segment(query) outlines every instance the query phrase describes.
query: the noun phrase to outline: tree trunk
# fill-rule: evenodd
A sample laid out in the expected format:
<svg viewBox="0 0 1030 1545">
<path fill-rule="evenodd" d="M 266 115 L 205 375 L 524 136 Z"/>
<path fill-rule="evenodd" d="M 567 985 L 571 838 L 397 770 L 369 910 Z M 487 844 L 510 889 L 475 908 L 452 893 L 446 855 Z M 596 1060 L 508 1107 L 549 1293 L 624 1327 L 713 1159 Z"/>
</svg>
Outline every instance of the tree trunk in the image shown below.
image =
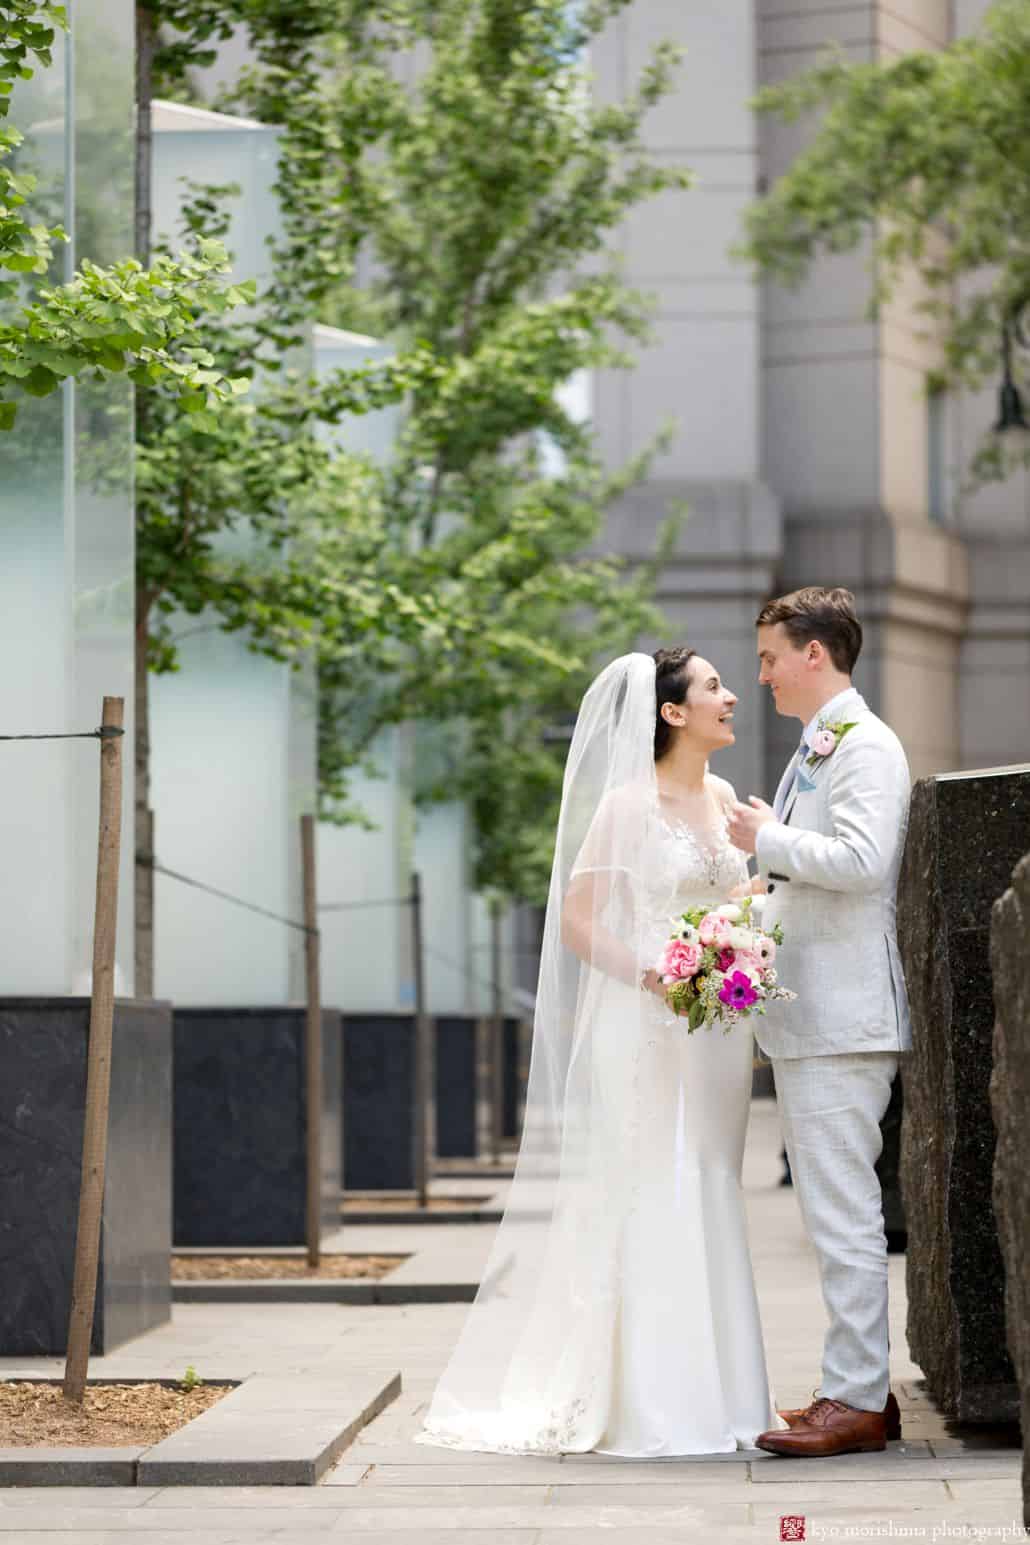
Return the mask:
<svg viewBox="0 0 1030 1545">
<path fill-rule="evenodd" d="M 156 30 L 154 14 L 144 5 L 137 3 L 135 12 L 136 20 L 136 131 L 135 164 L 135 254 L 141 263 L 148 265 L 150 252 L 152 143 L 151 116 L 153 59 L 156 45 Z"/>
<path fill-rule="evenodd" d="M 154 990 L 154 940 L 153 813 L 149 806 L 149 699 L 147 665 L 150 599 L 137 593 L 135 643 L 135 980 L 135 995 L 152 998 Z M 152 139 L 151 126 L 152 72 L 156 38 L 155 16 L 145 5 L 136 5 L 136 134 L 135 157 L 135 253 L 141 264 L 150 264 Z M 143 435 L 144 396 L 137 390 L 135 416 L 137 444 Z"/>
</svg>

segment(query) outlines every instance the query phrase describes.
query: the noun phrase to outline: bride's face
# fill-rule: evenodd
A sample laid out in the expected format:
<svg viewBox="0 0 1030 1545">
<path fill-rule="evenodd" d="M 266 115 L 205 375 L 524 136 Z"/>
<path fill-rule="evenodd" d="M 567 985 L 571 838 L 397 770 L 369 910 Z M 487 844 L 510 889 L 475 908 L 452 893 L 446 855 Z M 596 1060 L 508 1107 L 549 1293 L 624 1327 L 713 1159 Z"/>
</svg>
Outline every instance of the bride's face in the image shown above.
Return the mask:
<svg viewBox="0 0 1030 1545">
<path fill-rule="evenodd" d="M 691 660 L 686 703 L 679 705 L 666 705 L 667 716 L 672 719 L 667 710 L 676 709 L 675 723 L 690 741 L 710 751 L 734 744 L 733 711 L 738 700 L 736 696 L 722 681 L 714 665 L 696 654 Z"/>
</svg>

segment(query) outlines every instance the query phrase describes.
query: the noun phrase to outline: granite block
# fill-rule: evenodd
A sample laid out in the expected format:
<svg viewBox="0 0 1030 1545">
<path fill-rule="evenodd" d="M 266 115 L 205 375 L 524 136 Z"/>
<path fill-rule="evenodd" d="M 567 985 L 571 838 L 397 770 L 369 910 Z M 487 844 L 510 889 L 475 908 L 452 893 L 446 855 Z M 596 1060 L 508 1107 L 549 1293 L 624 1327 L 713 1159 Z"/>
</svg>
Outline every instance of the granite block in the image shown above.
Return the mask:
<svg viewBox="0 0 1030 1545">
<path fill-rule="evenodd" d="M 438 1016 L 435 1021 L 436 1049 L 435 1061 L 437 1116 L 437 1156 L 442 1157 L 475 1157 L 477 1153 L 476 1082 L 477 1020 L 472 1016 Z"/>
<path fill-rule="evenodd" d="M 1030 1433 L 1030 852 L 1016 865 L 1011 886 L 995 904 L 992 913 L 991 957 L 995 991 L 994 1066 L 990 1082 L 990 1098 L 997 1136 L 993 1183 L 993 1200 L 1005 1270 L 1005 1313 L 1008 1343 L 1020 1391 L 1020 1412 L 1023 1434 Z M 1023 1524 L 1030 1529 L 1030 1445 L 1023 1452 Z"/>
<path fill-rule="evenodd" d="M 78 1210 L 90 1004 L 87 998 L 9 998 L 0 998 L 0 1184 L 5 1201 L 0 1216 L 0 1356 L 62 1355 L 65 1350 Z M 101 1354 L 171 1318 L 171 1006 L 155 1001 L 117 1000 L 114 1013 L 109 1132 L 97 1292 L 92 1349 Z"/>
<path fill-rule="evenodd" d="M 137 1459 L 146 1450 L 136 1447 L 96 1448 L 0 1448 L 0 1487 L 134 1487 L 136 1482 Z"/>
<path fill-rule="evenodd" d="M 297 1376 L 285 1385 L 281 1379 L 256 1376 L 199 1416 L 149 1449 L 140 1459 L 137 1476 L 139 1485 L 315 1485 L 363 1428 L 400 1395 L 401 1375 L 358 1371 L 341 1378 L 337 1373 L 325 1379 Z"/>
<path fill-rule="evenodd" d="M 401 1014 L 345 1015 L 343 1045 L 343 1168 L 345 1188 L 350 1191 L 410 1190 L 415 1187 L 413 1137 L 415 1016 Z"/>
<path fill-rule="evenodd" d="M 907 1247 L 907 1228 L 900 1180 L 901 1138 L 904 1104 L 903 1065 L 899 1067 L 892 1084 L 889 1104 L 880 1123 L 882 1143 L 881 1153 L 875 1167 L 881 1188 L 884 1227 L 890 1252 L 899 1252 Z"/>
<path fill-rule="evenodd" d="M 1012 1421 L 1019 1406 L 1015 1372 L 1005 1340 L 1004 1265 L 991 1198 L 996 1137 L 989 1097 L 995 1015 L 990 966 L 990 909 L 1009 883 L 1013 867 L 1026 849 L 1030 830 L 1030 766 L 1026 767 L 922 779 L 915 787 L 898 893 L 899 942 L 912 1009 L 913 1047 L 904 1069 L 905 1104 L 901 1140 L 901 1182 L 908 1233 L 906 1272 L 908 1303 L 907 1336 L 912 1357 L 923 1369 L 930 1391 L 945 1413 L 965 1422 Z"/>
<path fill-rule="evenodd" d="M 519 1138 L 521 1131 L 521 1110 L 524 1097 L 524 1087 L 528 1072 L 528 1056 L 524 1059 L 523 1048 L 522 1023 L 518 1018 L 504 1018 L 502 1036 L 503 1076 L 502 1111 L 502 1136 L 513 1141 Z"/>
<path fill-rule="evenodd" d="M 174 1239 L 177 1247 L 208 1246 L 252 1247 L 302 1244 L 305 1238 L 306 1154 L 305 1011 L 303 1006 L 176 1008 L 174 1016 Z M 341 1180 L 341 1016 L 337 1010 L 323 1010 L 322 1213 L 324 1230 L 338 1227 Z"/>
</svg>

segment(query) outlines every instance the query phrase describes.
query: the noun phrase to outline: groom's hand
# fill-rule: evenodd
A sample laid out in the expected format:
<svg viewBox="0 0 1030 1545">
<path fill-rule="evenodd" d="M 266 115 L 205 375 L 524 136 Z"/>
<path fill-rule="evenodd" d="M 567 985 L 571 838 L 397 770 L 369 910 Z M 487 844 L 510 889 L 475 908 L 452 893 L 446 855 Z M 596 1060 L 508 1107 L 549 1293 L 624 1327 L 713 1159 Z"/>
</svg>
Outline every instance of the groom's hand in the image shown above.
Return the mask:
<svg viewBox="0 0 1030 1545">
<path fill-rule="evenodd" d="M 750 796 L 748 806 L 737 801 L 730 815 L 728 831 L 731 843 L 740 850 L 749 854 L 755 854 L 757 835 L 762 826 L 776 818 L 771 807 L 755 796 Z"/>
</svg>

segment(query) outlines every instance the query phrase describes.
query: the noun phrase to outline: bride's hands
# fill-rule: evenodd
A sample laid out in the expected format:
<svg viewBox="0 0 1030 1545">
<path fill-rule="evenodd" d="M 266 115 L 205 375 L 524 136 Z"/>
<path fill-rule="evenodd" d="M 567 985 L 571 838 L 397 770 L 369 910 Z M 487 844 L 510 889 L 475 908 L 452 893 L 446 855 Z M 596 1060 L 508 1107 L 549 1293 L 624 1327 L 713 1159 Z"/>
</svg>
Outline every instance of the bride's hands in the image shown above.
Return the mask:
<svg viewBox="0 0 1030 1545">
<path fill-rule="evenodd" d="M 641 976 L 641 986 L 646 990 L 652 993 L 663 1001 L 666 1001 L 666 988 L 658 974 L 654 969 L 650 968 Z"/>
</svg>

